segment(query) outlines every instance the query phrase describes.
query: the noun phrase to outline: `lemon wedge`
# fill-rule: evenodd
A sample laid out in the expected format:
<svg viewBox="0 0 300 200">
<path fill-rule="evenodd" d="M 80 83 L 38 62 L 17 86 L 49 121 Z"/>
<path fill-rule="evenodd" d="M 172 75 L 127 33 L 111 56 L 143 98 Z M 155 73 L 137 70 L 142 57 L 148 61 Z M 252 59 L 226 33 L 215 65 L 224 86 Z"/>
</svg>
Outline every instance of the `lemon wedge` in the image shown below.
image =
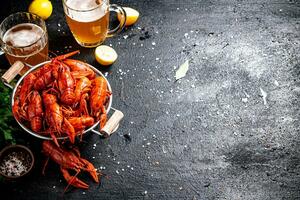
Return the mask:
<svg viewBox="0 0 300 200">
<path fill-rule="evenodd" d="M 35 14 L 39 16 L 45 20 L 49 18 L 52 13 L 53 8 L 51 2 L 48 0 L 34 0 L 30 5 L 28 11 L 31 13 Z"/>
<path fill-rule="evenodd" d="M 125 9 L 126 15 L 126 21 L 125 25 L 128 26 L 133 25 L 138 20 L 139 16 L 139 12 L 136 10 L 132 8 L 128 7 L 123 7 L 124 11 Z M 118 16 L 118 20 L 121 21 L 122 17 L 122 15 L 120 14 L 116 15 Z"/>
<path fill-rule="evenodd" d="M 102 65 L 106 66 L 110 65 L 115 62 L 118 56 L 115 50 L 112 48 L 108 46 L 104 45 L 99 45 L 95 50 L 95 57 L 97 62 Z"/>
</svg>

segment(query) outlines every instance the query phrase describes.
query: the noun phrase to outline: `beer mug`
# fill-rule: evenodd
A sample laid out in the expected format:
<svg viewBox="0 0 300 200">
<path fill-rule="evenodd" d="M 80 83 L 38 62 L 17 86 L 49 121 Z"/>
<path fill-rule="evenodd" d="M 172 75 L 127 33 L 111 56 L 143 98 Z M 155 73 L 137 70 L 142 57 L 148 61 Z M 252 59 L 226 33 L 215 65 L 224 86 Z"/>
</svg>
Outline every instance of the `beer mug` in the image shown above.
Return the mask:
<svg viewBox="0 0 300 200">
<path fill-rule="evenodd" d="M 63 5 L 67 23 L 75 39 L 81 46 L 86 47 L 94 47 L 102 44 L 107 37 L 110 37 L 119 32 L 123 29 L 126 21 L 126 16 L 125 12 L 122 7 L 114 4 L 110 5 L 108 0 L 63 0 Z M 109 12 L 115 12 L 120 15 L 121 20 L 117 27 L 112 30 L 109 30 Z"/>
<path fill-rule="evenodd" d="M 18 60 L 23 62 L 26 64 L 35 65 L 42 62 L 46 61 L 48 58 L 48 38 L 46 26 L 44 20 L 37 15 L 25 12 L 19 12 L 11 15 L 4 19 L 0 25 L 0 35 L 1 53 L 5 53 L 6 57 L 11 65 Z"/>
</svg>

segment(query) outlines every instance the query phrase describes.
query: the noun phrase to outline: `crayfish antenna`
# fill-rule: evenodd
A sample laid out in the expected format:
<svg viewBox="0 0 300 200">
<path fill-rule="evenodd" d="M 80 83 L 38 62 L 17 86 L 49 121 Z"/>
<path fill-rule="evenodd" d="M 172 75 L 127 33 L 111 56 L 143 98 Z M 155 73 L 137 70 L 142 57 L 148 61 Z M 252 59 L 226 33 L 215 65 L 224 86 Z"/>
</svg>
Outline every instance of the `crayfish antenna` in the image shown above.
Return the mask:
<svg viewBox="0 0 300 200">
<path fill-rule="evenodd" d="M 45 161 L 42 171 L 42 174 L 45 175 L 45 170 L 47 166 L 49 161 L 49 156 Z"/>
<path fill-rule="evenodd" d="M 71 143 L 74 144 L 75 140 L 76 133 L 74 128 L 69 121 L 65 118 L 64 117 L 64 122 L 63 126 L 64 132 L 66 132 L 69 138 Z"/>
<path fill-rule="evenodd" d="M 54 142 L 57 146 L 57 147 L 61 147 L 60 146 L 56 137 L 54 133 L 55 132 L 50 131 L 50 135 Z"/>
<path fill-rule="evenodd" d="M 77 50 L 66 54 L 55 57 L 54 60 L 63 60 L 67 58 L 80 53 L 80 52 L 81 51 Z"/>
<path fill-rule="evenodd" d="M 107 120 L 107 116 L 105 107 L 103 105 L 101 109 L 100 120 L 100 132 L 101 130 L 105 125 Z"/>
</svg>

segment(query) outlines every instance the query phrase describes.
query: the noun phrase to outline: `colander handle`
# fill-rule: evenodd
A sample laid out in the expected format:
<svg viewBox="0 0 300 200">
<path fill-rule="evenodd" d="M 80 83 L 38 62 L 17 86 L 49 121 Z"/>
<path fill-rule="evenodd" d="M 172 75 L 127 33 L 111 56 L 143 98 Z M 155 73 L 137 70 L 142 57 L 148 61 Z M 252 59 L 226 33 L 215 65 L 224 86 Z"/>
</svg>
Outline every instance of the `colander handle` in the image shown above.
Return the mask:
<svg viewBox="0 0 300 200">
<path fill-rule="evenodd" d="M 92 133 L 93 132 L 97 134 L 105 137 L 106 138 L 108 137 L 117 130 L 118 127 L 120 122 L 124 116 L 124 114 L 119 110 L 113 108 L 111 109 L 115 110 L 115 111 L 106 123 L 104 127 L 100 130 L 100 132 L 94 129 L 92 129 Z"/>
<path fill-rule="evenodd" d="M 19 73 L 20 73 L 25 66 L 21 61 L 17 61 L 2 75 L 1 79 L 3 83 L 7 86 L 11 88 L 12 88 L 14 87 L 9 84 Z"/>
</svg>

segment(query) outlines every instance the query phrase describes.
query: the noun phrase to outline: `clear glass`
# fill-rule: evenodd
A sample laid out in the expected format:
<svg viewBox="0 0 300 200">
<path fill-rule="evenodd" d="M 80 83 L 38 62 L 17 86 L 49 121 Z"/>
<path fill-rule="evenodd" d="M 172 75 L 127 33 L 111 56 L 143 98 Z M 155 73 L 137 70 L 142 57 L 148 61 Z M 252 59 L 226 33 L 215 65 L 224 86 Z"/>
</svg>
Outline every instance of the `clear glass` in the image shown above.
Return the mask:
<svg viewBox="0 0 300 200">
<path fill-rule="evenodd" d="M 126 19 L 126 15 L 124 10 L 120 6 L 114 5 L 110 5 L 108 0 L 84 0 L 86 1 L 78 0 L 63 0 L 63 5 L 67 23 L 75 39 L 81 46 L 86 47 L 94 47 L 99 45 L 103 43 L 107 37 L 113 36 L 115 34 L 119 32 L 124 28 Z M 115 12 L 122 16 L 119 24 L 114 30 L 109 30 L 109 16 L 110 12 Z"/>
<path fill-rule="evenodd" d="M 5 54 L 8 60 L 11 65 L 18 60 L 23 62 L 26 64 L 35 65 L 42 62 L 48 60 L 48 36 L 47 32 L 46 25 L 43 19 L 36 15 L 30 13 L 24 12 L 20 12 L 11 15 L 4 19 L 0 25 L 0 38 L 1 48 Z"/>
</svg>

